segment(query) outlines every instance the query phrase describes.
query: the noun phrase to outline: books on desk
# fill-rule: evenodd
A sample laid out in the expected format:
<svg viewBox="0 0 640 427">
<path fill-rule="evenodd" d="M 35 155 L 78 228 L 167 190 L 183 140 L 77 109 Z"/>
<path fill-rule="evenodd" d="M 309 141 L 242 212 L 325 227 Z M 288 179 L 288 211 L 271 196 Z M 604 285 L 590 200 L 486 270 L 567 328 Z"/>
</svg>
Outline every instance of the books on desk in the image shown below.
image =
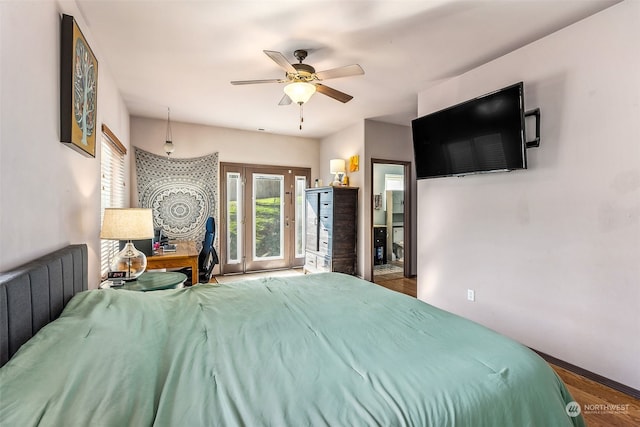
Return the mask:
<svg viewBox="0 0 640 427">
<path fill-rule="evenodd" d="M 176 244 L 166 244 L 161 246 L 163 252 L 176 252 L 177 246 Z"/>
</svg>

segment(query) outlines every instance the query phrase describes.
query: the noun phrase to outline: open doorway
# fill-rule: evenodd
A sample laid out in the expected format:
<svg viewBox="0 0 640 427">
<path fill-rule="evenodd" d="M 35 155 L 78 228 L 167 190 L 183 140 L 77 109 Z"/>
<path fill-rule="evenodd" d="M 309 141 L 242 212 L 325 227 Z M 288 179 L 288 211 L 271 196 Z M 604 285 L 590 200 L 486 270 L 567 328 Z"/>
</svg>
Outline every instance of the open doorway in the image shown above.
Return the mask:
<svg viewBox="0 0 640 427">
<path fill-rule="evenodd" d="M 372 216 L 372 267 L 372 279 L 384 275 L 395 275 L 401 277 L 410 277 L 410 271 L 410 215 L 410 162 L 376 159 L 372 159 L 372 204 L 371 208 Z"/>
</svg>

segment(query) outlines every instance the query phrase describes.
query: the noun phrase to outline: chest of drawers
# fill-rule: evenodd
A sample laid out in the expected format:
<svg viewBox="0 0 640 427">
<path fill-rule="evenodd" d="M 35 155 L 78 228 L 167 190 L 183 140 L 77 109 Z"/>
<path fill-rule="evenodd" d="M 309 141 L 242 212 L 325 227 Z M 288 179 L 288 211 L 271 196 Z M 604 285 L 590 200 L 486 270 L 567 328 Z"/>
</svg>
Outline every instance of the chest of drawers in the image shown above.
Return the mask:
<svg viewBox="0 0 640 427">
<path fill-rule="evenodd" d="M 340 272 L 348 274 L 355 274 L 357 257 L 356 248 L 358 187 L 322 187 L 307 189 L 305 194 L 306 200 L 305 241 L 305 271 L 311 272 L 326 271 Z"/>
</svg>

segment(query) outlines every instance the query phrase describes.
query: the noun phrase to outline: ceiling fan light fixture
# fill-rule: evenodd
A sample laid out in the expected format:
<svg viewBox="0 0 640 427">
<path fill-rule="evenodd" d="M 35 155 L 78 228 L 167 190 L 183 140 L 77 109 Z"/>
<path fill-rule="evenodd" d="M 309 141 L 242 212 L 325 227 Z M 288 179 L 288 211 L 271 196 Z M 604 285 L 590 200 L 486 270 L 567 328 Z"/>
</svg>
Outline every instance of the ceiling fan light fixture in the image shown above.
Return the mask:
<svg viewBox="0 0 640 427">
<path fill-rule="evenodd" d="M 310 83 L 304 82 L 294 82 L 285 86 L 284 89 L 285 94 L 287 94 L 292 101 L 299 104 L 303 104 L 307 102 L 310 98 L 316 91 L 316 86 Z"/>
</svg>

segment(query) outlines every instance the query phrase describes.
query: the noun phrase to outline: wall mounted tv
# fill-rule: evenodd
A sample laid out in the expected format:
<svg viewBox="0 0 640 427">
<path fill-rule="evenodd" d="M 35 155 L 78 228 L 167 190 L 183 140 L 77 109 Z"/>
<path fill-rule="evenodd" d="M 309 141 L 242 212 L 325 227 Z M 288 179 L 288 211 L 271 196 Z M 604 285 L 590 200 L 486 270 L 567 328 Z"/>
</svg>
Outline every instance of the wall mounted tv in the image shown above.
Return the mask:
<svg viewBox="0 0 640 427">
<path fill-rule="evenodd" d="M 417 178 L 421 179 L 448 176 L 456 176 L 527 168 L 526 156 L 524 96 L 523 82 L 499 90 L 413 120 L 412 125 L 413 141 Z"/>
</svg>

